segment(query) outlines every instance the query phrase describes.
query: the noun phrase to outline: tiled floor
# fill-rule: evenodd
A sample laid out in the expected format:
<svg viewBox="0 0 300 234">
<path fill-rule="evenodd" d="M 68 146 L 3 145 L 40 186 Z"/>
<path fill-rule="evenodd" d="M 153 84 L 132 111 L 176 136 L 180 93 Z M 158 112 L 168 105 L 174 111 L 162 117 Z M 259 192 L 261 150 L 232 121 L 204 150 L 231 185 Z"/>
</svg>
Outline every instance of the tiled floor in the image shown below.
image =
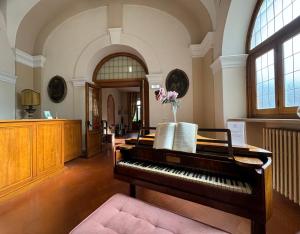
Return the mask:
<svg viewBox="0 0 300 234">
<path fill-rule="evenodd" d="M 122 193 L 128 193 L 128 185 L 122 182 L 113 179 L 112 162 L 112 150 L 104 150 L 102 154 L 90 159 L 77 159 L 66 164 L 63 172 L 55 176 L 36 186 L 29 191 L 22 194 L 10 200 L 0 204 L 0 234 L 62 234 L 67 233 L 94 210 L 112 195 L 117 192 Z M 250 224 L 249 220 L 206 207 L 180 199 L 144 189 L 139 188 L 137 192 L 138 198 L 147 201 L 156 205 L 181 214 L 221 228 L 233 233 L 250 233 Z M 295 205 L 274 192 L 274 204 L 273 215 L 268 224 L 268 233 L 273 234 L 293 234 L 300 230 L 300 207 Z"/>
</svg>

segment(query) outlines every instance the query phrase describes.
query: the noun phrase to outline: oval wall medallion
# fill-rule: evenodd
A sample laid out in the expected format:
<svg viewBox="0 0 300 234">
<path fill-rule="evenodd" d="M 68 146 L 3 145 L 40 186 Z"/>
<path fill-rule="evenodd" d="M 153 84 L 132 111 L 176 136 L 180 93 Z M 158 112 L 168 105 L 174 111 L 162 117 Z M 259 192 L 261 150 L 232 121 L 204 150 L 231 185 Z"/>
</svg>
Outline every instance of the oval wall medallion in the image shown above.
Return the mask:
<svg viewBox="0 0 300 234">
<path fill-rule="evenodd" d="M 55 76 L 49 81 L 47 90 L 48 92 L 49 97 L 53 102 L 58 103 L 62 102 L 65 98 L 67 93 L 67 85 L 64 79 L 65 78 L 63 78 L 59 76 Z"/>
<path fill-rule="evenodd" d="M 178 94 L 178 98 L 181 98 L 185 96 L 188 90 L 189 86 L 189 80 L 185 72 L 179 69 L 175 69 L 171 71 L 170 71 L 166 79 L 166 87 L 167 91 L 176 91 Z"/>
</svg>

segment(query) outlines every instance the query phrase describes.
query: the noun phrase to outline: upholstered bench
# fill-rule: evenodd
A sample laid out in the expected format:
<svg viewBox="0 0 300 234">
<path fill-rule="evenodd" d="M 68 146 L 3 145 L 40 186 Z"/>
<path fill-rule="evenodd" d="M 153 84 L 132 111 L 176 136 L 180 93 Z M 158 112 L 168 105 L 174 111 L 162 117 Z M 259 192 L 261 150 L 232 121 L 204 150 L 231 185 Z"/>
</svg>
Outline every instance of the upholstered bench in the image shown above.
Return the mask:
<svg viewBox="0 0 300 234">
<path fill-rule="evenodd" d="M 146 203 L 124 195 L 116 194 L 107 201 L 82 222 L 70 232 L 73 234 L 170 234 L 174 233 L 179 234 L 224 234 L 225 232 L 204 224 L 178 215 L 150 205 Z"/>
</svg>

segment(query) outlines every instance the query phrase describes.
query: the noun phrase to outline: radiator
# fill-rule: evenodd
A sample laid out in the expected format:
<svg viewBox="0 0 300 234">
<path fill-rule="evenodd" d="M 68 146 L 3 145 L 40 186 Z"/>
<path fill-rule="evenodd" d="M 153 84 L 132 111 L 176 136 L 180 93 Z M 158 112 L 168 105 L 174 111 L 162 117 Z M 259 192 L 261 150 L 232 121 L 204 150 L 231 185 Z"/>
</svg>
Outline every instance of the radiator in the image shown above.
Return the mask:
<svg viewBox="0 0 300 234">
<path fill-rule="evenodd" d="M 300 205 L 300 131 L 292 130 L 281 129 L 267 128 L 263 128 L 263 144 L 264 148 L 272 152 L 273 152 L 272 164 L 273 168 L 273 189 L 274 189 L 292 201 Z"/>
</svg>

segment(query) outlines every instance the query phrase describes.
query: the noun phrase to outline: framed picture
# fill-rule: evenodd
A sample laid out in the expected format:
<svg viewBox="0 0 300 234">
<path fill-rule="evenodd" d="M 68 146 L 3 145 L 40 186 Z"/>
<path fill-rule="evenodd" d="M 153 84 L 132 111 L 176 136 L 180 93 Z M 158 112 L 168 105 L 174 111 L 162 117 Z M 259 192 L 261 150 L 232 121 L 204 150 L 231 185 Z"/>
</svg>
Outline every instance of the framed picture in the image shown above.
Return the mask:
<svg viewBox="0 0 300 234">
<path fill-rule="evenodd" d="M 178 94 L 178 98 L 181 98 L 185 96 L 189 88 L 189 80 L 185 72 L 179 69 L 175 69 L 171 71 L 170 71 L 166 79 L 166 87 L 167 91 L 176 91 Z"/>
<path fill-rule="evenodd" d="M 47 119 L 53 119 L 53 118 L 50 111 L 44 111 L 44 117 Z"/>
<path fill-rule="evenodd" d="M 63 78 L 59 76 L 55 76 L 49 81 L 48 85 L 48 89 L 47 89 L 49 97 L 54 103 L 58 103 L 62 102 L 65 98 L 67 94 L 67 85 L 64 79 L 65 78 Z"/>
</svg>

